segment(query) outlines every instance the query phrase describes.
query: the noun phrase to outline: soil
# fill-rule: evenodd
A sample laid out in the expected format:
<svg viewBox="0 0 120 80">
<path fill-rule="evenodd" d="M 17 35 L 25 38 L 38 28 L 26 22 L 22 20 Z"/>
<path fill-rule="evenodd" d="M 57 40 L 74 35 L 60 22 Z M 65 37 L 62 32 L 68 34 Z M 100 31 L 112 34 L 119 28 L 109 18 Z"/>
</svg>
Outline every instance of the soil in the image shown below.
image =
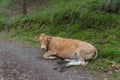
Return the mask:
<svg viewBox="0 0 120 80">
<path fill-rule="evenodd" d="M 80 67 L 72 67 L 66 68 L 64 67 L 64 63 L 60 60 L 44 60 L 42 57 L 43 54 L 42 53 L 40 49 L 24 43 L 20 43 L 12 40 L 0 40 L 0 80 L 100 80 L 94 74 L 90 74 L 88 69 L 78 66 Z"/>
</svg>

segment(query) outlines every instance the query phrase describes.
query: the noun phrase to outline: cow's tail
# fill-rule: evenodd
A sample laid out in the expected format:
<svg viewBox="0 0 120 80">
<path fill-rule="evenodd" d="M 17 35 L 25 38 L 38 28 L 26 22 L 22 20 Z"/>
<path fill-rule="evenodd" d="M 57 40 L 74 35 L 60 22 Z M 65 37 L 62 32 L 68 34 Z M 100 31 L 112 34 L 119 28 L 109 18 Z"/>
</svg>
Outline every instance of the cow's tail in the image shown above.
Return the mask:
<svg viewBox="0 0 120 80">
<path fill-rule="evenodd" d="M 95 54 L 93 58 L 94 59 L 98 57 L 98 51 L 96 49 Z"/>
</svg>

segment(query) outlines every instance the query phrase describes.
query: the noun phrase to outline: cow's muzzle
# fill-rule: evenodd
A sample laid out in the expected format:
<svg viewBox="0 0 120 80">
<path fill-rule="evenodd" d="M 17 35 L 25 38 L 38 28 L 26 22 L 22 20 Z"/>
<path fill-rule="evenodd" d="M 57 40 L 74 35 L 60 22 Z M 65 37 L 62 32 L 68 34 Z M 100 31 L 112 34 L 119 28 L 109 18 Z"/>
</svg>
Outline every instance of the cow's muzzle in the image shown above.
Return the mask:
<svg viewBox="0 0 120 80">
<path fill-rule="evenodd" d="M 42 50 L 46 50 L 47 49 L 45 45 L 42 45 L 41 48 Z"/>
</svg>

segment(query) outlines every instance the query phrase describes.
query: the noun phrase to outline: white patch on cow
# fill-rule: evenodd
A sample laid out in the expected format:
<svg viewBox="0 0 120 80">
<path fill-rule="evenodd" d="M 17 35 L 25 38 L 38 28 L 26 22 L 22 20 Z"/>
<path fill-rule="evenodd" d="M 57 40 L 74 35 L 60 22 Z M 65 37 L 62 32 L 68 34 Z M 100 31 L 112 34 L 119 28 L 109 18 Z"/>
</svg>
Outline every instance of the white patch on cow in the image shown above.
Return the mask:
<svg viewBox="0 0 120 80">
<path fill-rule="evenodd" d="M 77 60 L 65 59 L 63 60 L 66 62 L 75 62 Z"/>
<path fill-rule="evenodd" d="M 43 45 L 42 44 L 41 49 L 46 49 L 46 47 L 47 46 Z"/>
<path fill-rule="evenodd" d="M 58 59 L 54 56 L 49 56 L 51 57 L 47 57 L 46 59 Z"/>
<path fill-rule="evenodd" d="M 82 61 L 77 61 L 75 62 L 70 62 L 65 66 L 67 67 L 77 65 L 82 65 L 86 63 Z"/>
</svg>

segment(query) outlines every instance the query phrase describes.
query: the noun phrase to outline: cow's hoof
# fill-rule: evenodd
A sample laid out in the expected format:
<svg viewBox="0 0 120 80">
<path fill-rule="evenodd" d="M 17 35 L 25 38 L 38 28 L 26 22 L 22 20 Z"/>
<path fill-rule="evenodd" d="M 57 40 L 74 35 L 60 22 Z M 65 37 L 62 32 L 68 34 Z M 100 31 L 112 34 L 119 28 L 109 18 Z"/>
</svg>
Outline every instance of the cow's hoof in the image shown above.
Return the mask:
<svg viewBox="0 0 120 80">
<path fill-rule="evenodd" d="M 88 62 L 84 62 L 86 63 L 82 64 L 83 67 L 86 67 L 88 64 Z"/>
</svg>

